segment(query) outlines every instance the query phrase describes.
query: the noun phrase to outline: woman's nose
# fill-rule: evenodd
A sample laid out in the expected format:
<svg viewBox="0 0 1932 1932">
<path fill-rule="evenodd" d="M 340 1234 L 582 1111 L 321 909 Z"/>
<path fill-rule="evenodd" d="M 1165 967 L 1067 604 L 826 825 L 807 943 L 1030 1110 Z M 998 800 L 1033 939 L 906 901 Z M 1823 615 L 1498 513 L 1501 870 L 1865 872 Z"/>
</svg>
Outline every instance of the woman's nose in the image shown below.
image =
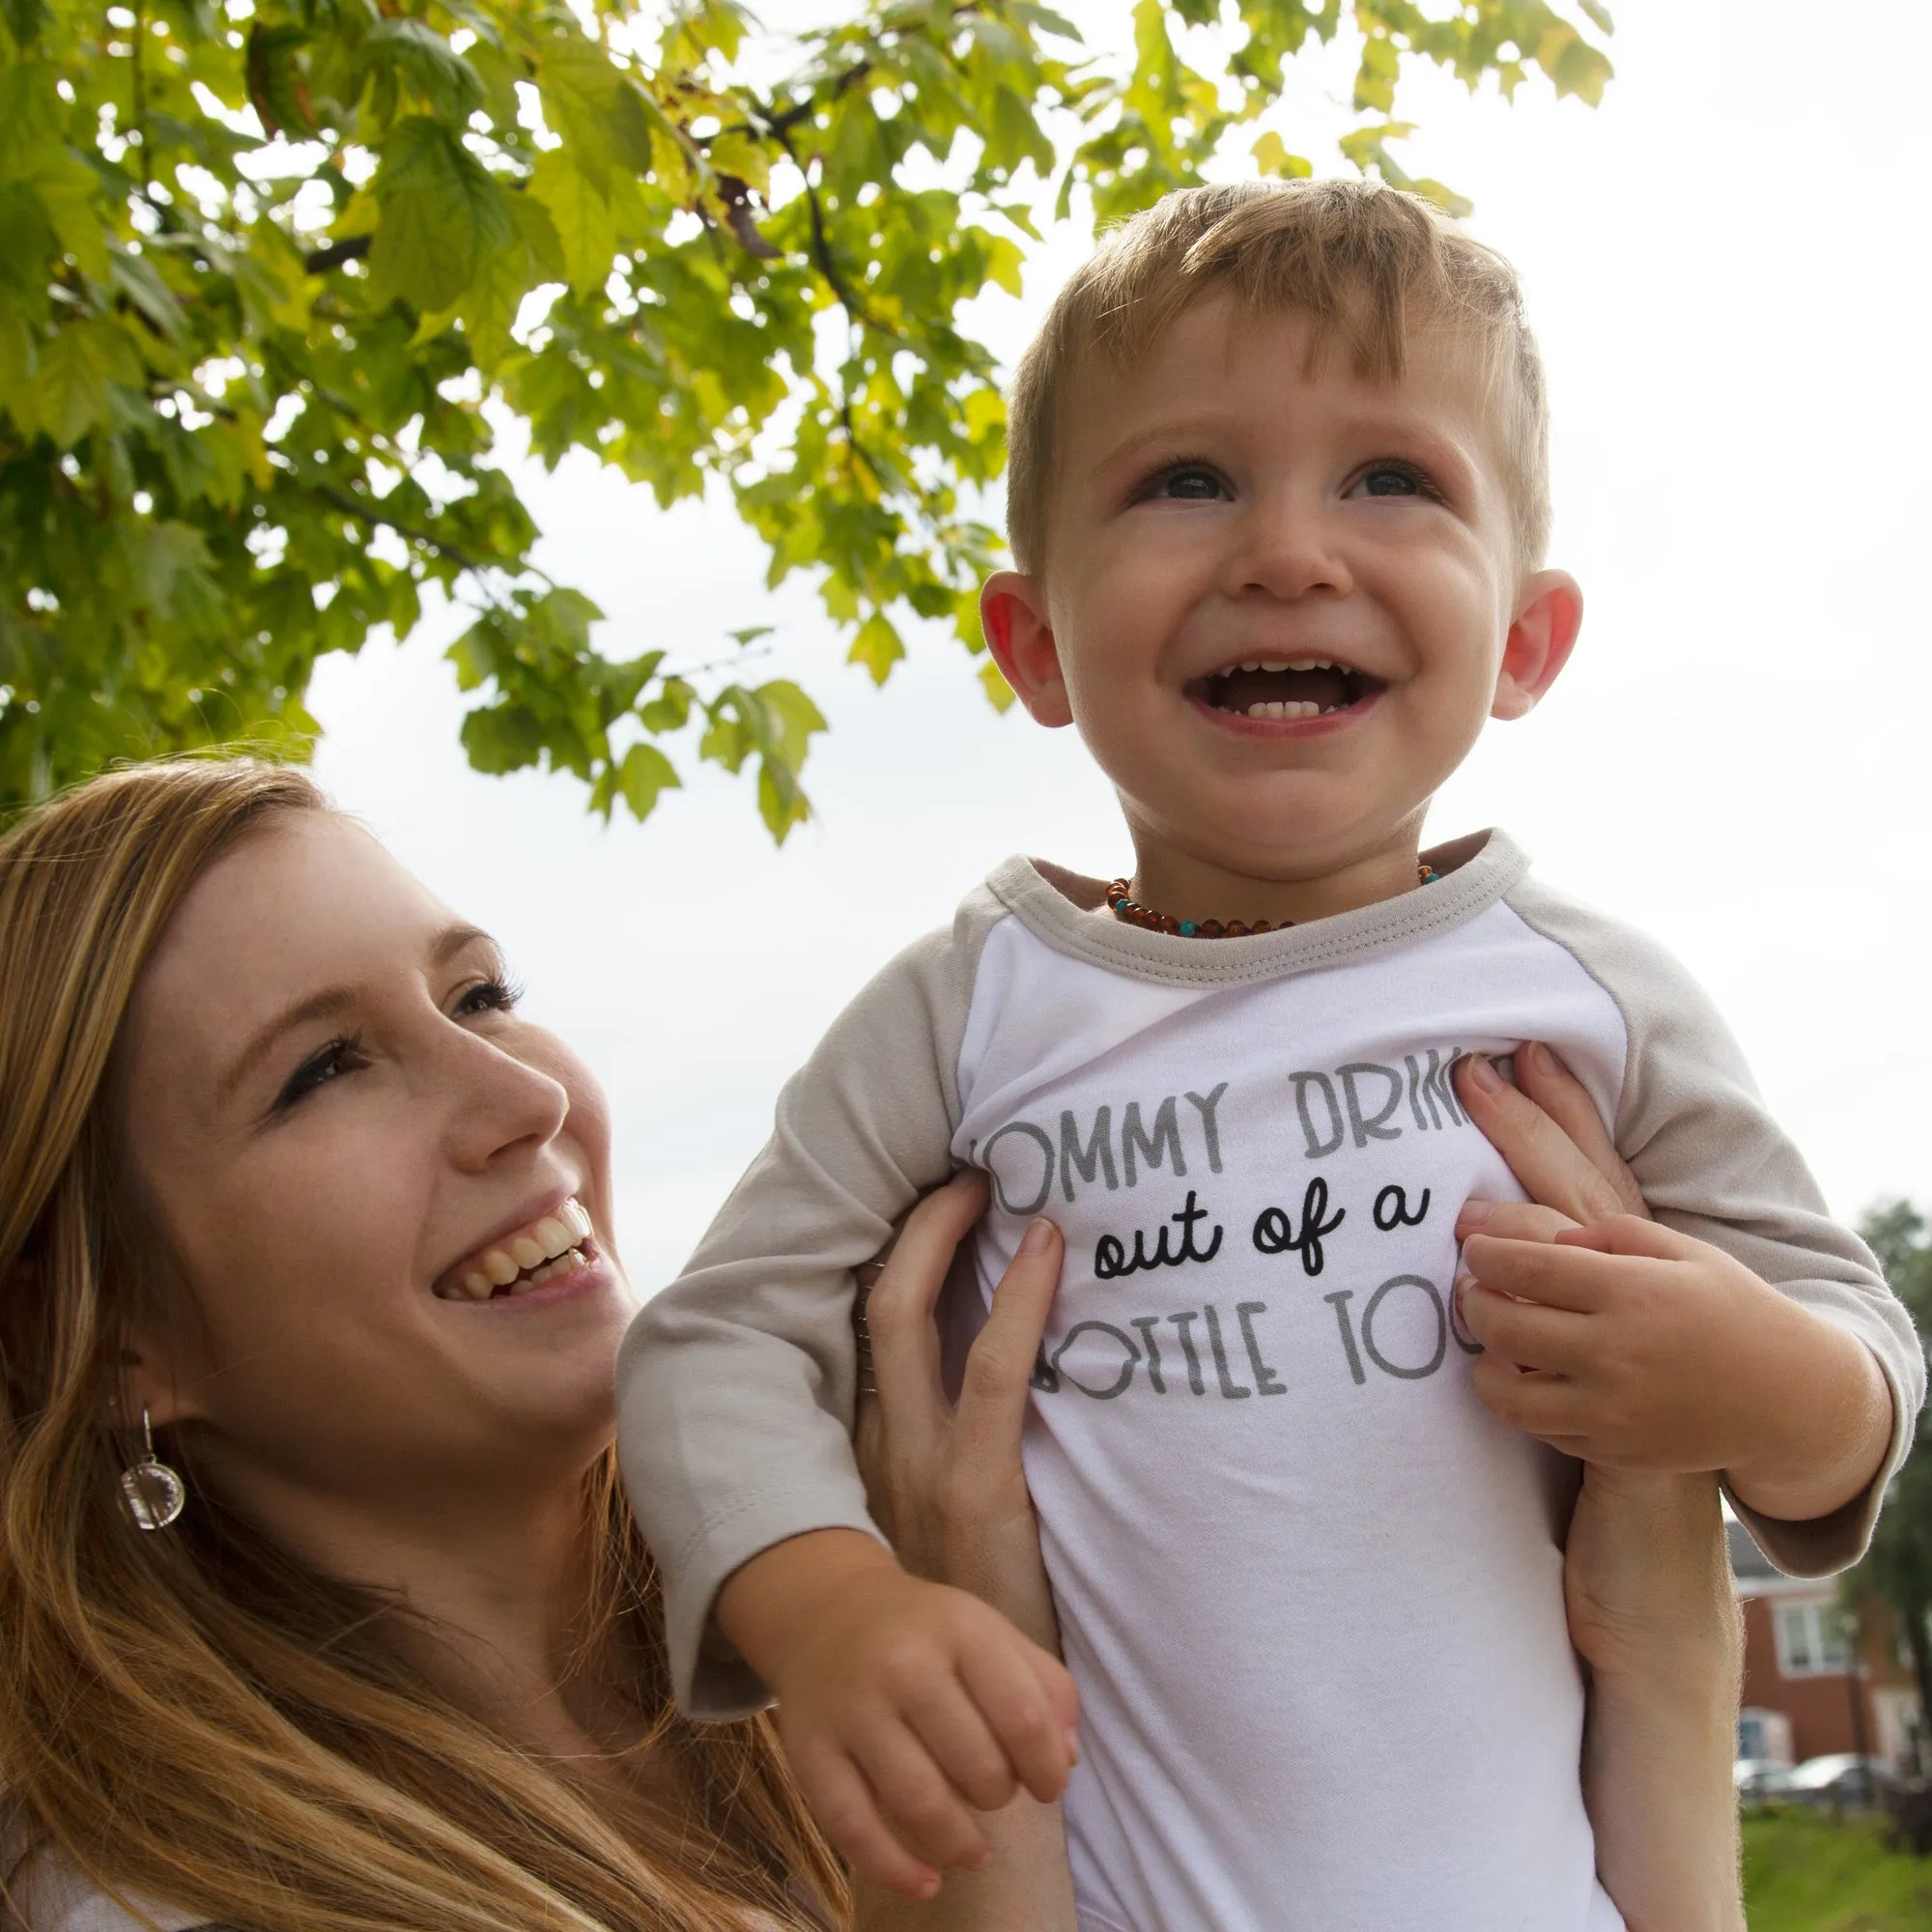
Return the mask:
<svg viewBox="0 0 1932 1932">
<path fill-rule="evenodd" d="M 459 1029 L 450 1045 L 449 1123 L 454 1154 L 460 1167 L 480 1171 L 513 1151 L 541 1149 L 556 1137 L 569 1112 L 569 1094 L 562 1082 L 489 1040 Z"/>
</svg>

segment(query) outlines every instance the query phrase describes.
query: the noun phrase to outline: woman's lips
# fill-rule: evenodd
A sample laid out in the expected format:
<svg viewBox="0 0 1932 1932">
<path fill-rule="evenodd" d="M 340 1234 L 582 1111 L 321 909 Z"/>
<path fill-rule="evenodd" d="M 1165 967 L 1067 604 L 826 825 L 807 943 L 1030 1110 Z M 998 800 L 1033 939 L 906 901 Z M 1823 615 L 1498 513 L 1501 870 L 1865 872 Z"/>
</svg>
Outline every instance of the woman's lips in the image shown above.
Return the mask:
<svg viewBox="0 0 1932 1932">
<path fill-rule="evenodd" d="M 494 1241 L 467 1262 L 449 1269 L 437 1283 L 434 1291 L 440 1299 L 482 1301 L 518 1296 L 582 1266 L 588 1255 L 595 1254 L 590 1214 L 573 1195 L 553 1211 Z"/>
</svg>

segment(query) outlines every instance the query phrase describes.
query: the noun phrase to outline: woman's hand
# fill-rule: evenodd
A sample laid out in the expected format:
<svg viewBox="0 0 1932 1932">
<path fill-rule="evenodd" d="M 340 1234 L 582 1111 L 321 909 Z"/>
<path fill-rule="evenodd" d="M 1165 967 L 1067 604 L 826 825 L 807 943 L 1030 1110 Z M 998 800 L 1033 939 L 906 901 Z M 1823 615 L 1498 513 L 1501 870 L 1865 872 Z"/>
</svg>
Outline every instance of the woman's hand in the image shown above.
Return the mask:
<svg viewBox="0 0 1932 1932">
<path fill-rule="evenodd" d="M 933 1193 L 913 1211 L 865 1304 L 876 1394 L 862 1395 L 855 1444 L 872 1511 L 908 1571 L 969 1591 L 999 1610 L 1043 1648 L 1058 1652 L 1058 1632 L 1020 1454 L 1032 1373 L 1059 1278 L 1065 1244 L 1057 1227 L 1042 1216 L 1030 1226 L 968 1357 L 958 1403 L 949 1403 L 942 1382 L 937 1302 L 949 1266 L 985 1205 L 984 1182 L 967 1175 Z"/>
<path fill-rule="evenodd" d="M 1730 1776 L 1742 1642 L 1715 1476 L 1613 1473 L 1586 1463 L 1565 1550 L 1566 1605 L 1572 1641 L 1591 1668 L 1593 1686 L 1582 1774 L 1604 1881 L 1634 1932 L 1740 1932 L 1744 1922 L 1737 1875 L 1736 1809 Z M 1518 1205 L 1471 1201 L 1459 1218 L 1458 1234 L 1550 1242 L 1563 1231 L 1623 1215 L 1651 1218 L 1633 1176 L 1616 1152 L 1588 1095 L 1551 1050 L 1538 1042 L 1517 1052 L 1515 1089 L 1484 1062 L 1466 1058 L 1456 1069 L 1457 1094 L 1474 1122 L 1495 1146 L 1532 1200 Z"/>
<path fill-rule="evenodd" d="M 1736 1621 L 1725 1568 L 1723 1592 L 1713 1596 L 1708 1564 L 1690 1567 L 1646 1557 L 1650 1531 L 1639 1512 L 1654 1506 L 1694 1537 L 1719 1520 L 1716 1477 L 1606 1472 L 1588 1463 L 1566 1551 L 1566 1593 L 1573 1643 L 1595 1669 L 1613 1671 L 1637 1655 L 1650 1669 L 1660 1662 L 1650 1646 L 1674 1642 L 1729 1643 Z M 1588 1094 L 1548 1046 L 1531 1042 L 1516 1054 L 1517 1086 L 1511 1087 L 1485 1062 L 1468 1057 L 1456 1068 L 1457 1091 L 1471 1119 L 1503 1156 L 1531 1200 L 1522 1204 L 1470 1201 L 1458 1218 L 1458 1238 L 1478 1235 L 1549 1243 L 1564 1231 L 1622 1215 L 1651 1218 L 1634 1177 L 1616 1151 Z"/>
<path fill-rule="evenodd" d="M 951 1263 L 984 1207 L 984 1183 L 965 1176 L 928 1197 L 910 1217 L 864 1305 L 875 1393 L 862 1393 L 855 1444 L 872 1511 L 908 1571 L 974 1594 L 1002 1612 L 1038 1645 L 1057 1654 L 1058 1631 L 1019 1455 L 1032 1374 L 1059 1277 L 1064 1245 L 1058 1229 L 1042 1218 L 1030 1227 L 968 1357 L 958 1403 L 949 1403 L 943 1384 L 936 1307 Z M 1072 1889 L 1058 1804 L 1041 1804 L 1023 1792 L 1001 1810 L 979 1820 L 993 1856 L 985 1868 L 951 1871 L 937 1898 L 923 1902 L 861 1889 L 856 1932 L 1076 1932 Z"/>
</svg>

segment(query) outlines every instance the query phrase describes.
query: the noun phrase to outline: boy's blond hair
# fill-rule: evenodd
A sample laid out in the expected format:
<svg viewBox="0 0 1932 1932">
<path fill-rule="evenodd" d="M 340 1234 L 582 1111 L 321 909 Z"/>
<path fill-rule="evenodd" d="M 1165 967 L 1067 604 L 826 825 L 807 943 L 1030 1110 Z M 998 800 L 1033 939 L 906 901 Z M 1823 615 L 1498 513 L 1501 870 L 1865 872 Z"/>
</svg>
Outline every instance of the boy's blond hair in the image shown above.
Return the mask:
<svg viewBox="0 0 1932 1932">
<path fill-rule="evenodd" d="M 1540 355 L 1525 321 L 1518 276 L 1502 256 L 1461 233 L 1422 198 L 1366 179 L 1339 179 L 1285 184 L 1252 183 L 1178 190 L 1112 232 L 1060 294 L 1016 371 L 1009 420 L 1009 536 L 1018 568 L 1037 575 L 1045 562 L 1047 516 L 1061 412 L 1083 359 L 1096 353 L 1128 369 L 1182 312 L 1208 296 L 1226 291 L 1251 313 L 1297 312 L 1314 324 L 1316 353 L 1338 337 L 1359 374 L 1383 383 L 1401 379 L 1409 339 L 1417 328 L 1442 325 L 1466 336 L 1485 365 L 1520 569 L 1540 563 L 1548 538 L 1548 408 Z"/>
</svg>

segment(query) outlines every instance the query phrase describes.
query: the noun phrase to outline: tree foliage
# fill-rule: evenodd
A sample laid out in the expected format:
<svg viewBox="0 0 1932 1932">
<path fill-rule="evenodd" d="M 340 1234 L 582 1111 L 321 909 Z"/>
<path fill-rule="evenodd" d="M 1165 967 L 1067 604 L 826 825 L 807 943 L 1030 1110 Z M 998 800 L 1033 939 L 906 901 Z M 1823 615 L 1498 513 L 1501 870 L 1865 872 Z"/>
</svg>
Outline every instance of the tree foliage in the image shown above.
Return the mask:
<svg viewBox="0 0 1932 1932">
<path fill-rule="evenodd" d="M 1932 1440 L 1922 1431 L 1892 1484 L 1866 1557 L 1845 1579 L 1842 1597 L 1854 1615 L 1875 1597 L 1886 1605 L 1910 1656 L 1924 1711 L 1932 1715 Z M 1932 1333 L 1932 1230 L 1923 1214 L 1908 1202 L 1899 1201 L 1871 1211 L 1860 1229 L 1922 1337 Z"/>
<path fill-rule="evenodd" d="M 1597 1 L 1483 0 L 1453 8 L 1361 0 L 1136 0 L 1130 55 L 1093 58 L 1068 24 L 1031 0 L 860 0 L 843 22 L 781 44 L 731 0 L 691 0 L 668 13 L 600 0 L 0 0 L 0 809 L 37 796 L 109 760 L 244 735 L 300 741 L 312 665 L 385 625 L 407 636 L 434 584 L 476 610 L 453 650 L 470 762 L 493 773 L 543 762 L 584 780 L 594 808 L 645 813 L 679 775 L 668 750 L 755 771 L 760 810 L 779 838 L 806 812 L 798 773 L 822 717 L 797 685 L 681 666 L 662 649 L 610 659 L 593 644 L 594 605 L 532 566 L 537 529 L 493 448 L 507 420 L 546 465 L 583 449 L 670 504 L 711 488 L 726 495 L 770 553 L 769 582 L 806 571 L 857 663 L 884 682 L 915 620 L 943 622 L 979 652 L 974 592 L 998 545 L 975 507 L 1003 466 L 1003 413 L 992 354 L 961 325 L 962 306 L 991 287 L 1016 294 L 1038 210 L 1113 220 L 1243 148 L 1267 172 L 1308 172 L 1264 117 L 1296 55 L 1347 32 L 1360 41 L 1349 157 L 1398 181 L 1396 82 L 1417 59 L 1512 91 L 1530 71 L 1591 101 L 1608 75 Z"/>
</svg>

